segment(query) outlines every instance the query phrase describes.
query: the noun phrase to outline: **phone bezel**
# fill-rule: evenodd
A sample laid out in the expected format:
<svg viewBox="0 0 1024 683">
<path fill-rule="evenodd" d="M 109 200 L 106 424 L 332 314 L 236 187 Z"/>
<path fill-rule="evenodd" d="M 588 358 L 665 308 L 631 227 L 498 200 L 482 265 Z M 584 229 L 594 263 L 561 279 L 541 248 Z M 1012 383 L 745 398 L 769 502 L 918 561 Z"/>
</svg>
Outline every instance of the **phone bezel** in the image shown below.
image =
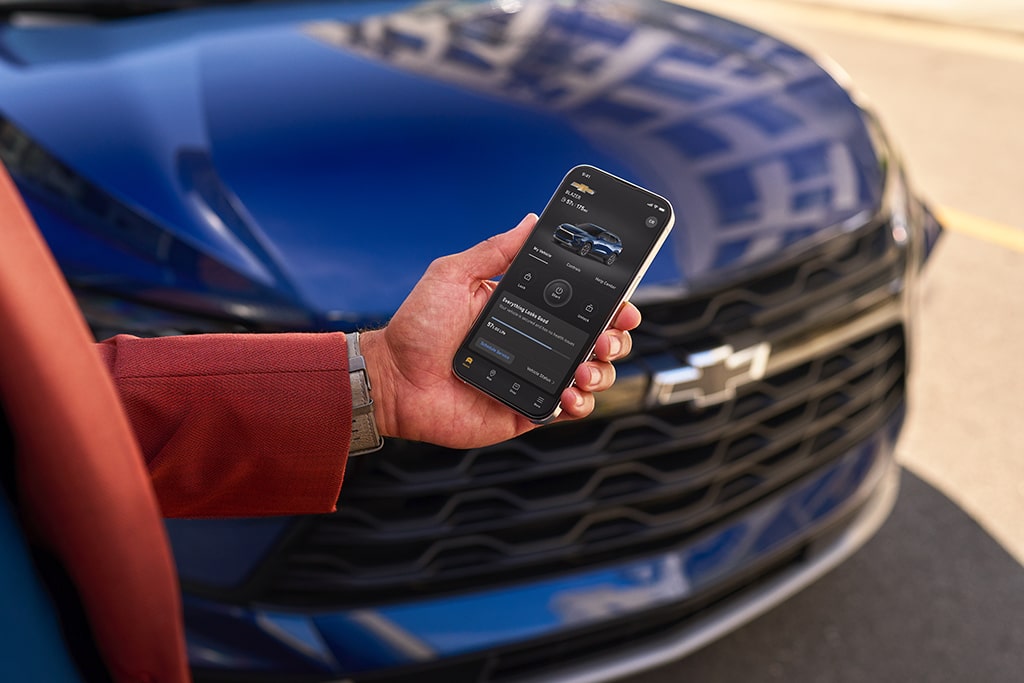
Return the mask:
<svg viewBox="0 0 1024 683">
<path fill-rule="evenodd" d="M 542 224 L 545 213 L 558 201 L 567 180 L 575 174 L 582 172 L 595 173 L 640 191 L 663 203 L 668 213 L 668 218 L 637 271 L 611 308 L 610 312 L 594 334 L 587 341 L 586 352 L 580 354 L 578 365 L 592 357 L 597 340 L 613 321 L 625 302 L 629 300 L 668 237 L 675 223 L 675 210 L 666 198 L 636 184 L 589 164 L 580 164 L 569 170 L 559 182 L 551 197 L 546 204 L 534 228 L 510 263 L 508 270 L 522 258 L 525 246 L 530 242 Z M 549 411 L 535 415 L 517 406 L 488 388 L 461 374 L 458 359 L 462 354 L 457 352 L 452 361 L 452 371 L 459 380 L 476 389 L 536 423 L 543 424 L 556 419 L 562 411 L 561 394 L 574 383 L 575 367 L 557 393 L 547 394 L 553 397 L 553 408 Z M 458 346 L 460 351 L 469 345 L 471 338 L 479 332 L 482 318 L 490 308 L 494 297 L 510 287 L 501 280 Z M 512 373 L 530 385 L 536 386 L 530 379 L 516 373 Z"/>
</svg>

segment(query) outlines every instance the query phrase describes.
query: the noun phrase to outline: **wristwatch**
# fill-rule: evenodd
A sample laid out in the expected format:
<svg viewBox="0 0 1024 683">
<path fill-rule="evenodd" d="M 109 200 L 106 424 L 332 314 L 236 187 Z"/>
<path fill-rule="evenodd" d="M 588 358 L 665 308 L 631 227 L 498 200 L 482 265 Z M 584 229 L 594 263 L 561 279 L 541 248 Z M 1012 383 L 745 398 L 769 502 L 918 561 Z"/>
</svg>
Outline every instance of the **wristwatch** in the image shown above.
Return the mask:
<svg viewBox="0 0 1024 683">
<path fill-rule="evenodd" d="M 370 396 L 371 386 L 364 359 L 359 348 L 359 332 L 353 332 L 346 335 L 352 400 L 352 429 L 349 452 L 350 456 L 367 454 L 381 449 L 384 443 L 376 425 L 373 402 Z"/>
</svg>

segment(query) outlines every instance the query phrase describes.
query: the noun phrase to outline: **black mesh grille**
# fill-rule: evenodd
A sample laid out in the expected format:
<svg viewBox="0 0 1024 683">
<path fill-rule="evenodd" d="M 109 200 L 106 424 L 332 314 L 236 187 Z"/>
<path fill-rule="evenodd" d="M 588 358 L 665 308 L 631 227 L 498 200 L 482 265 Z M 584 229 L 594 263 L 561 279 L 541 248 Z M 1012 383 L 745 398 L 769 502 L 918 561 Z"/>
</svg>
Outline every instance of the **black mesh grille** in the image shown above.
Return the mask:
<svg viewBox="0 0 1024 683">
<path fill-rule="evenodd" d="M 894 326 L 744 388 L 733 400 L 701 411 L 682 404 L 546 427 L 492 448 L 456 452 L 416 443 L 390 442 L 383 452 L 351 462 L 337 514 L 306 519 L 247 587 L 248 597 L 284 604 L 355 604 L 431 593 L 565 569 L 675 545 L 847 451 L 882 428 L 904 399 L 904 348 L 902 327 Z M 764 338 L 781 327 L 813 329 L 808 316 L 851 315 L 846 303 L 864 292 L 886 289 L 902 267 L 882 226 L 825 246 L 798 262 L 712 296 L 645 308 L 645 322 L 634 364 L 641 367 L 661 353 L 679 354 L 709 335 L 726 339 L 733 324 Z"/>
<path fill-rule="evenodd" d="M 888 286 L 901 278 L 905 268 L 904 252 L 894 248 L 889 224 L 881 223 L 863 231 L 828 241 L 810 254 L 801 254 L 784 263 L 763 271 L 757 277 L 700 295 L 643 307 L 644 321 L 638 340 L 641 352 L 661 350 L 692 350 L 714 346 L 729 337 L 777 338 L 796 331 L 808 329 L 850 316 L 849 306 L 858 299 L 873 292 L 883 293 Z"/>
</svg>

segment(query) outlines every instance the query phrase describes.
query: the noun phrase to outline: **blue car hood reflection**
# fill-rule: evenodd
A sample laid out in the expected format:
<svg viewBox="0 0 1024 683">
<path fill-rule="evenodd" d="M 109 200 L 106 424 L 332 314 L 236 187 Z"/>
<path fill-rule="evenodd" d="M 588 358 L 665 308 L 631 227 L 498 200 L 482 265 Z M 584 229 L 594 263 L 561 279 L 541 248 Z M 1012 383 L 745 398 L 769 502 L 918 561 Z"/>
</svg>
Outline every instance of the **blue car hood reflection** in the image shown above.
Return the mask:
<svg viewBox="0 0 1024 683">
<path fill-rule="evenodd" d="M 243 278 L 287 296 L 319 321 L 363 319 L 390 315 L 435 256 L 459 251 L 541 209 L 564 172 L 578 163 L 594 164 L 669 197 L 679 213 L 673 237 L 647 275 L 644 286 L 696 289 L 802 244 L 878 208 L 883 176 L 859 111 L 840 87 L 807 56 L 759 32 L 675 5 L 617 0 L 569 2 L 530 1 L 522 3 L 355 3 L 201 10 L 90 25 L 5 28 L 0 36 L 0 114 L 77 173 Z M 106 286 L 146 290 L 139 274 L 118 283 L 116 266 L 106 264 Z M 36 213 L 44 232 L 55 232 L 45 211 Z"/>
</svg>

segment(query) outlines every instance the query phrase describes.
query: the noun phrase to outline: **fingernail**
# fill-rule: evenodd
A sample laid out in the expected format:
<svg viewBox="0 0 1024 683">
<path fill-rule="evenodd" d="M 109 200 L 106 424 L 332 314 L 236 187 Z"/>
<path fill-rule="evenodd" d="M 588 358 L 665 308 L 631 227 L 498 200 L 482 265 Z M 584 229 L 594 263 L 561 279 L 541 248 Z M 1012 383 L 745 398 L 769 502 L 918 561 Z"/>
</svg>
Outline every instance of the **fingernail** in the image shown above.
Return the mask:
<svg viewBox="0 0 1024 683">
<path fill-rule="evenodd" d="M 610 352 L 613 357 L 619 354 L 622 348 L 622 343 L 618 336 L 614 335 L 610 338 Z"/>
<path fill-rule="evenodd" d="M 574 394 L 574 403 L 577 408 L 583 407 L 584 403 L 584 398 L 581 392 L 577 390 L 573 392 Z"/>
</svg>

